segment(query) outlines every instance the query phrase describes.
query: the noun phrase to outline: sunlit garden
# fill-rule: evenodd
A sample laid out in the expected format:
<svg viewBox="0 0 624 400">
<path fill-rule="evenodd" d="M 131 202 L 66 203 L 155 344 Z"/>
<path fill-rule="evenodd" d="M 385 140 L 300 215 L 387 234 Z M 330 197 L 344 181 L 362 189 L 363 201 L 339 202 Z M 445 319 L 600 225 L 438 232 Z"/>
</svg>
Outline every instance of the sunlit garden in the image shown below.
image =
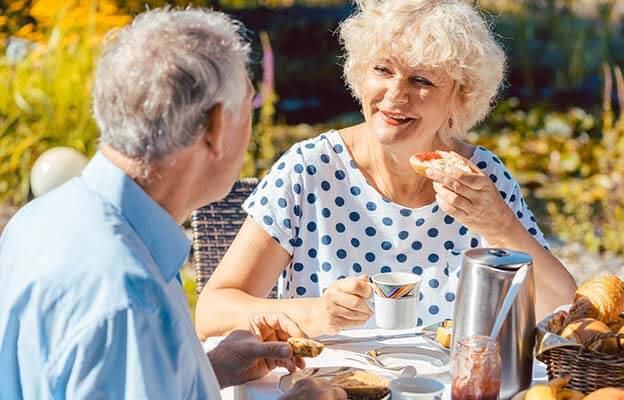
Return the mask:
<svg viewBox="0 0 624 400">
<path fill-rule="evenodd" d="M 505 86 L 491 115 L 468 135 L 472 143 L 481 144 L 499 154 L 521 184 L 546 233 L 564 258 L 574 264 L 577 281 L 602 268 L 621 274 L 622 262 L 618 256 L 624 254 L 624 97 L 624 3 L 617 0 L 492 0 L 475 2 L 486 12 L 508 56 Z M 98 131 L 91 115 L 91 93 L 94 67 L 104 34 L 112 28 L 126 24 L 141 10 L 166 4 L 161 1 L 78 0 L 74 1 L 34 0 L 0 1 L 0 197 L 5 221 L 16 209 L 33 198 L 29 176 L 36 158 L 51 147 L 68 146 L 90 157 L 96 152 Z M 261 176 L 292 143 L 318 134 L 328 128 L 345 126 L 361 119 L 359 109 L 341 80 L 341 51 L 335 33 L 338 23 L 349 15 L 352 5 L 341 0 L 213 0 L 168 2 L 182 7 L 190 3 L 221 9 L 237 17 L 247 26 L 253 46 L 251 73 L 256 89 L 253 135 L 241 176 Z M 193 292 L 191 272 L 186 277 L 189 294 Z"/>
</svg>

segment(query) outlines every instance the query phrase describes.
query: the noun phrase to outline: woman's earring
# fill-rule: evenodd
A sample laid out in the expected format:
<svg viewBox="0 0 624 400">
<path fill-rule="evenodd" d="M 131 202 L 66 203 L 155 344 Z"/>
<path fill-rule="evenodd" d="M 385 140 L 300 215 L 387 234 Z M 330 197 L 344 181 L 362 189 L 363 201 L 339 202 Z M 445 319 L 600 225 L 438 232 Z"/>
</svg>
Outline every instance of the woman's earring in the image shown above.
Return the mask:
<svg viewBox="0 0 624 400">
<path fill-rule="evenodd" d="M 449 128 L 452 128 L 453 126 L 453 122 L 452 118 L 449 118 L 448 122 Z"/>
</svg>

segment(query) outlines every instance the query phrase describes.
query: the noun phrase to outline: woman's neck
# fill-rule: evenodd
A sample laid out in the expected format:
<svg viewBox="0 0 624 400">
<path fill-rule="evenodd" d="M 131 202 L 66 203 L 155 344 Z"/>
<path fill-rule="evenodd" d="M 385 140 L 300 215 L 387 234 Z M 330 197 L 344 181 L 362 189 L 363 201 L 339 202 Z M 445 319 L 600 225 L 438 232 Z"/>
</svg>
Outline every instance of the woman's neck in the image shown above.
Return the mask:
<svg viewBox="0 0 624 400">
<path fill-rule="evenodd" d="M 409 165 L 409 158 L 413 153 L 398 151 L 388 146 L 384 146 L 375 140 L 372 133 L 367 130 L 366 125 L 361 125 L 340 131 L 344 142 L 352 157 L 366 178 L 382 195 L 395 203 L 412 208 L 422 207 L 431 203 L 436 199 L 431 180 L 416 173 Z M 422 145 L 422 149 L 418 149 L 414 152 L 434 151 L 434 143 Z"/>
</svg>

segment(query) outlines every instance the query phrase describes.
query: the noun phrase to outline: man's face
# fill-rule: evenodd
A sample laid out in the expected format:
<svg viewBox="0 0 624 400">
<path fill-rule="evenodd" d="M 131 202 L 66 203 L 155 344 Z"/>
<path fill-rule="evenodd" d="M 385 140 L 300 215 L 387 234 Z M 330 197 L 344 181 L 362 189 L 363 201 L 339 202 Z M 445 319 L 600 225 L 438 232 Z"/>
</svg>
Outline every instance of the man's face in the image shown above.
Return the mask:
<svg viewBox="0 0 624 400">
<path fill-rule="evenodd" d="M 246 92 L 238 110 L 224 110 L 223 127 L 224 136 L 223 139 L 223 157 L 219 162 L 222 167 L 222 183 L 226 186 L 224 196 L 228 193 L 232 185 L 237 178 L 244 161 L 252 130 L 252 99 L 254 95 L 254 90 L 251 82 L 245 71 L 243 74 L 246 84 Z"/>
</svg>

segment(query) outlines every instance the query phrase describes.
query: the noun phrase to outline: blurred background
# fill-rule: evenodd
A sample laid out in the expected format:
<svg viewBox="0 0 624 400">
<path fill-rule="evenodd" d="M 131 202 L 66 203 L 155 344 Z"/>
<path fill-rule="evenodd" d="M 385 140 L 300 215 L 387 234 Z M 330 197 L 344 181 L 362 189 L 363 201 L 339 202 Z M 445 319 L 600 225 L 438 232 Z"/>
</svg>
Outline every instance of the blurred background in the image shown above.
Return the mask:
<svg viewBox="0 0 624 400">
<path fill-rule="evenodd" d="M 105 32 L 127 23 L 141 10 L 166 5 L 203 5 L 230 13 L 245 24 L 254 49 L 251 73 L 260 95 L 256 100 L 254 133 L 241 176 L 260 176 L 293 142 L 361 120 L 358 104 L 351 98 L 342 81 L 341 54 L 335 31 L 339 23 L 353 11 L 353 4 L 342 0 L 212 0 L 201 1 L 69 0 L 0 0 L 0 213 L 4 220 L 32 197 L 29 180 L 34 161 L 48 148 L 67 145 L 90 158 L 97 148 L 97 130 L 91 115 L 92 74 Z M 615 269 L 621 273 L 624 243 L 624 118 L 620 117 L 624 100 L 624 82 L 620 66 L 624 64 L 624 0 L 484 0 L 471 2 L 480 6 L 506 50 L 509 61 L 507 79 L 499 100 L 489 119 L 469 133 L 469 141 L 489 147 L 502 158 L 522 185 L 540 223 L 564 256 L 571 257 L 588 275 L 599 268 Z"/>
</svg>

